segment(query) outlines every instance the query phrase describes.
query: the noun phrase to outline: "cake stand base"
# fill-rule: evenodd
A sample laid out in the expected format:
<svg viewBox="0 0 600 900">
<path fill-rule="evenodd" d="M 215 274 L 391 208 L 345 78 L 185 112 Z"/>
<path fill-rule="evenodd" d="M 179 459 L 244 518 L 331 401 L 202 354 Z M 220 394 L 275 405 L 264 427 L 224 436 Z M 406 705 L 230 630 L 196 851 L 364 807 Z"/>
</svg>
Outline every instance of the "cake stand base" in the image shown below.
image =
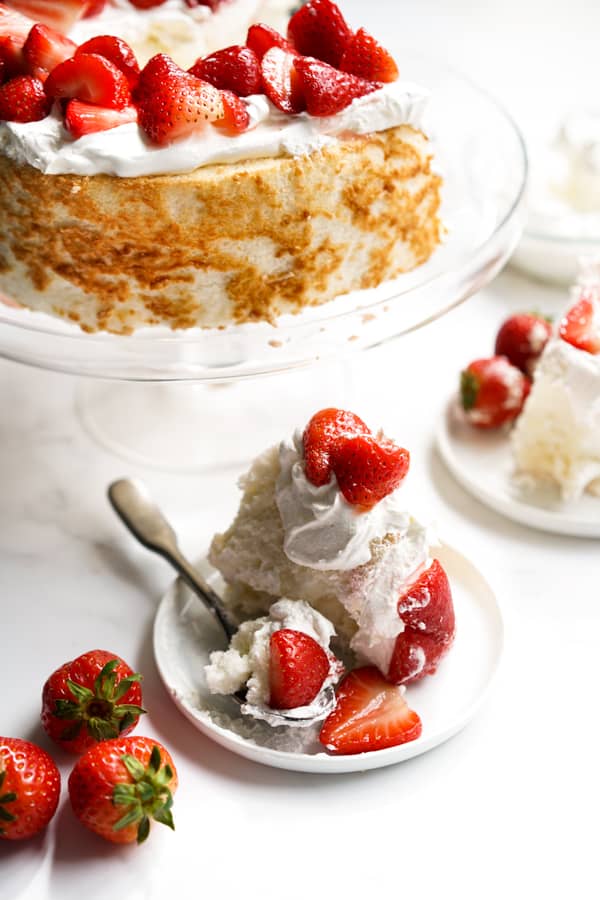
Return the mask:
<svg viewBox="0 0 600 900">
<path fill-rule="evenodd" d="M 85 379 L 79 382 L 76 398 L 78 416 L 88 433 L 105 448 L 135 464 L 172 471 L 193 472 L 238 467 L 309 419 L 316 409 L 331 406 L 347 407 L 352 405 L 353 388 L 351 366 L 346 362 L 334 362 L 326 365 L 241 381 L 211 384 L 126 382 L 122 383 Z"/>
</svg>

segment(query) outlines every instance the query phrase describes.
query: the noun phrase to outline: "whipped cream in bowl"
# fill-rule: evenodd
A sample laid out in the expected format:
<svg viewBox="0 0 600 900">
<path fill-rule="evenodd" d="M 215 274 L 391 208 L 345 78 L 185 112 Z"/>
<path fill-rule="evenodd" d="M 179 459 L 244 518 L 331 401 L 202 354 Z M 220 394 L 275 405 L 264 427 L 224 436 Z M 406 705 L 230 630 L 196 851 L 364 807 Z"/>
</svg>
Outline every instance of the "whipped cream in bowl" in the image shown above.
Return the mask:
<svg viewBox="0 0 600 900">
<path fill-rule="evenodd" d="M 399 80 L 355 100 L 337 115 L 317 118 L 304 113 L 291 116 L 280 112 L 263 94 L 242 98 L 249 112 L 251 123 L 248 130 L 236 136 L 225 135 L 210 124 L 188 137 L 164 146 L 152 145 L 137 123 L 128 123 L 109 130 L 90 134 L 74 140 L 64 126 L 58 108 L 42 120 L 30 123 L 0 122 L 0 152 L 19 164 L 27 164 L 46 174 L 71 174 L 89 176 L 105 174 L 129 178 L 143 176 L 188 172 L 203 166 L 272 157 L 307 155 L 350 135 L 362 135 L 406 124 L 420 129 L 429 93 L 417 85 Z"/>
</svg>

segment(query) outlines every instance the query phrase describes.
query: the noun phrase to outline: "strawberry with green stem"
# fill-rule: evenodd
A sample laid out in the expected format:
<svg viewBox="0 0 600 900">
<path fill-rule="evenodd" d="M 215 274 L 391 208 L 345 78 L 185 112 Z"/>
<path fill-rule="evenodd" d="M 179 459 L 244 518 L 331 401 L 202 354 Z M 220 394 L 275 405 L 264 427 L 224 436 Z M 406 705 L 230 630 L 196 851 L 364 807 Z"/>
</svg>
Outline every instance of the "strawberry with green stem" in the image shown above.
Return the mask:
<svg viewBox="0 0 600 900">
<path fill-rule="evenodd" d="M 133 671 L 122 659 L 107 651 L 95 650 L 84 654 L 60 667 L 47 680 L 42 693 L 42 725 L 50 737 L 66 750 L 75 753 L 81 753 L 98 742 L 127 734 L 135 727 L 140 715 L 145 712 L 142 707 L 141 676 Z"/>
<path fill-rule="evenodd" d="M 106 741 L 91 747 L 77 762 L 70 776 L 68 785 L 70 801 L 75 814 L 85 827 L 112 843 L 141 843 L 148 837 L 152 820 L 174 829 L 172 812 L 173 796 L 178 786 L 178 776 L 171 756 L 163 746 L 151 738 L 135 736 Z"/>
<path fill-rule="evenodd" d="M 0 737 L 0 838 L 8 840 L 19 840 L 32 837 L 46 827 L 56 811 L 59 799 L 61 779 L 57 767 L 47 752 L 33 743 L 18 738 Z"/>
</svg>

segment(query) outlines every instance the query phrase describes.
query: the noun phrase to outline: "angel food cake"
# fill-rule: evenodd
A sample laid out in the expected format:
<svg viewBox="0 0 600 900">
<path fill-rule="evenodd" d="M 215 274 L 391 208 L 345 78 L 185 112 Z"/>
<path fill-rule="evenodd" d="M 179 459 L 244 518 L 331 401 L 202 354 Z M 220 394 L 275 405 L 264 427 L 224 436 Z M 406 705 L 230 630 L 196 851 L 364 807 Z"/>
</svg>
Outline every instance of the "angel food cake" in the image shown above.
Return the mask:
<svg viewBox="0 0 600 900">
<path fill-rule="evenodd" d="M 127 43 L 112 37 L 93 38 L 81 46 L 0 6 L 0 57 L 4 51 L 4 83 L 0 88 L 0 231 L 0 292 L 25 306 L 77 322 L 83 330 L 125 333 L 146 325 L 222 327 L 232 323 L 267 321 L 328 301 L 351 290 L 369 288 L 425 262 L 440 241 L 440 177 L 432 169 L 432 150 L 421 126 L 428 92 L 400 78 L 393 58 L 364 29 L 352 30 L 331 0 L 311 0 L 291 18 L 285 38 L 264 24 L 250 27 L 245 44 L 229 47 L 198 60 L 187 73 L 164 54 L 155 55 L 142 70 Z"/>
<path fill-rule="evenodd" d="M 304 430 L 259 456 L 242 480 L 243 495 L 237 516 L 229 529 L 213 539 L 209 558 L 228 584 L 225 600 L 244 620 L 266 615 L 279 598 L 314 609 L 332 623 L 338 633 L 338 643 L 360 667 L 349 674 L 352 695 L 360 691 L 371 697 L 373 685 L 385 694 L 391 685 L 409 684 L 434 673 L 454 640 L 455 622 L 450 585 L 441 564 L 432 555 L 428 533 L 403 507 L 401 485 L 409 466 L 409 453 L 379 433 L 375 435 L 354 413 L 327 408 L 314 415 Z"/>
<path fill-rule="evenodd" d="M 548 482 L 556 485 L 565 501 L 576 499 L 587 491 L 600 497 L 600 263 L 595 261 L 583 275 L 581 284 L 573 289 L 570 305 L 555 334 L 547 344 L 536 366 L 531 391 L 511 437 L 517 475 L 538 482 Z"/>
</svg>

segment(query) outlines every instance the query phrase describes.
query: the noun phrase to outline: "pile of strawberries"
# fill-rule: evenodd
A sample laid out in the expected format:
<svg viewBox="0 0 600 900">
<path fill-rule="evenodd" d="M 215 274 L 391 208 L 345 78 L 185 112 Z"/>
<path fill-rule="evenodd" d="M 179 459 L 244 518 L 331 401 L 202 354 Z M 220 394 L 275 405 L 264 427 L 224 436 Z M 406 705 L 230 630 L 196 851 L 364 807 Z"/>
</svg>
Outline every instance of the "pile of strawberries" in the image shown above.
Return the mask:
<svg viewBox="0 0 600 900">
<path fill-rule="evenodd" d="M 354 33 L 332 0 L 310 0 L 291 17 L 286 38 L 267 25 L 256 24 L 249 28 L 246 45 L 234 45 L 200 59 L 186 72 L 164 53 L 154 56 L 141 71 L 132 49 L 118 37 L 100 35 L 78 46 L 48 22 L 36 23 L 0 3 L 0 121 L 29 122 L 45 118 L 56 100 L 62 105 L 65 126 L 74 138 L 137 121 L 153 144 L 164 145 L 212 125 L 230 136 L 248 130 L 251 121 L 243 97 L 264 93 L 279 111 L 291 115 L 306 111 L 314 117 L 337 114 L 354 100 L 398 78 L 398 68 L 389 53 L 362 28 Z M 57 9 L 77 7 L 79 15 L 97 12 L 97 3 L 70 3 L 60 0 Z M 24 0 L 15 6 L 35 12 L 39 7 L 34 0 Z M 144 9 L 157 3 L 139 0 L 134 5 Z M 57 12 L 49 17 L 56 24 Z"/>
<path fill-rule="evenodd" d="M 167 750 L 155 740 L 142 736 L 128 737 L 143 711 L 140 677 L 116 654 L 94 649 L 59 667 L 46 681 L 42 694 L 42 724 L 49 737 L 65 751 L 80 755 L 69 777 L 68 789 L 71 806 L 76 816 L 87 828 L 114 843 L 142 842 L 148 836 L 152 820 L 174 828 L 171 807 L 178 780 L 173 760 Z M 21 738 L 0 737 L 0 839 L 19 840 L 31 837 L 47 826 L 57 809 L 61 784 L 60 773 L 51 756 L 39 746 Z"/>
<path fill-rule="evenodd" d="M 460 375 L 460 401 L 468 422 L 478 428 L 493 429 L 514 422 L 521 412 L 531 388 L 531 380 L 538 360 L 552 334 L 551 320 L 535 313 L 522 313 L 511 316 L 503 323 L 496 336 L 494 357 L 475 359 Z M 578 349 L 593 354 L 600 354 L 600 314 L 594 292 L 582 287 L 576 301 L 559 323 L 558 337 Z"/>
</svg>

